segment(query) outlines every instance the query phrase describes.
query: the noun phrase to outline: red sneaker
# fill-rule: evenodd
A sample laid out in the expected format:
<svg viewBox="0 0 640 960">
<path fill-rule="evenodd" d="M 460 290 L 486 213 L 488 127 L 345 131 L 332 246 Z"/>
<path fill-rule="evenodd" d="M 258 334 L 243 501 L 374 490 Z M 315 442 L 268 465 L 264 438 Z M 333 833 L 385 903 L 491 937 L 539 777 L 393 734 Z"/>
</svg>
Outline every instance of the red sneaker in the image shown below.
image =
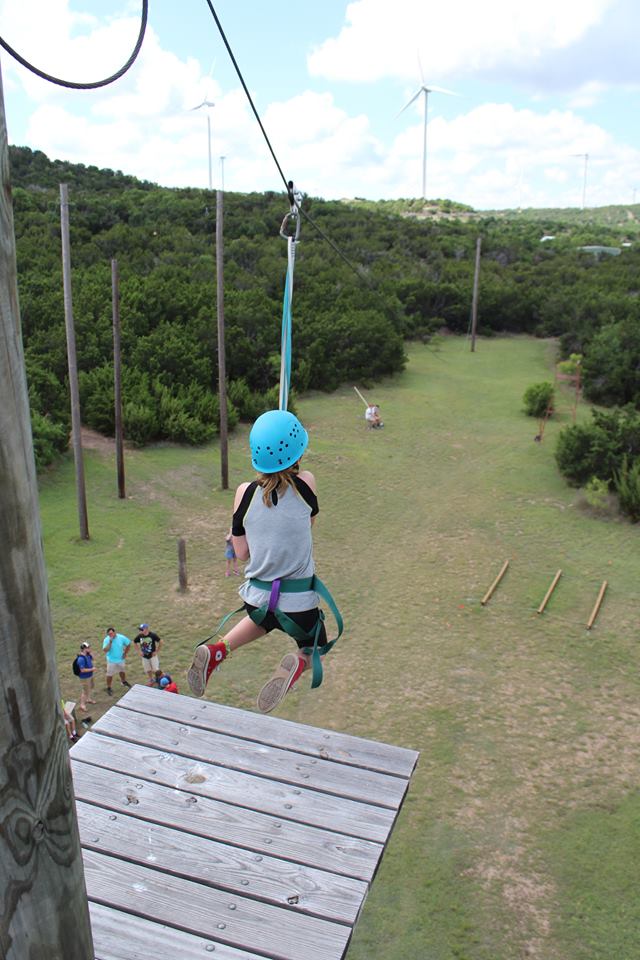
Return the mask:
<svg viewBox="0 0 640 960">
<path fill-rule="evenodd" d="M 192 664 L 187 673 L 187 681 L 192 693 L 197 697 L 202 697 L 205 691 L 211 673 L 217 669 L 228 655 L 228 651 L 224 641 L 220 641 L 214 644 L 202 644 L 197 647 L 193 659 Z"/>
<path fill-rule="evenodd" d="M 269 713 L 280 703 L 286 694 L 297 681 L 306 668 L 306 662 L 296 654 L 290 653 L 284 656 L 270 680 L 263 686 L 258 695 L 257 702 L 258 710 L 263 713 Z"/>
</svg>

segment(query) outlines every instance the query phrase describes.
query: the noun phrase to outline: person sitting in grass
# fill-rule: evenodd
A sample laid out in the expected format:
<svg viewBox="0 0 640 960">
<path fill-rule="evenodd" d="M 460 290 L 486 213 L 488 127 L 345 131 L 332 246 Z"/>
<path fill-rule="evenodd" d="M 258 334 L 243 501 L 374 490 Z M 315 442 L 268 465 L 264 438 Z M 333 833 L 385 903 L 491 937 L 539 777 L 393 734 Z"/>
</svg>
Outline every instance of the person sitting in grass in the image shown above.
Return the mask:
<svg viewBox="0 0 640 960">
<path fill-rule="evenodd" d="M 371 428 L 379 428 L 384 426 L 383 421 L 381 420 L 379 408 L 377 404 L 372 403 L 367 408 L 365 412 L 365 418 Z"/>
<path fill-rule="evenodd" d="M 311 528 L 318 511 L 315 479 L 312 473 L 299 469 L 299 462 L 308 444 L 307 432 L 296 417 L 288 411 L 272 410 L 259 417 L 253 425 L 249 440 L 253 467 L 258 471 L 257 481 L 241 483 L 235 494 L 232 533 L 235 553 L 241 561 L 248 561 L 245 572 L 247 579 L 239 589 L 247 615 L 221 640 L 215 643 L 205 642 L 197 647 L 187 676 L 189 687 L 195 696 L 202 697 L 211 675 L 232 652 L 276 629 L 281 629 L 282 613 L 306 634 L 305 639 L 297 639 L 298 651 L 284 656 L 274 674 L 259 692 L 257 703 L 260 712 L 268 713 L 276 707 L 309 665 L 311 657 L 301 648 L 308 647 L 316 629 L 318 646 L 326 644 L 326 630 L 320 617 L 318 593 L 311 588 L 289 593 L 286 581 L 300 580 L 296 587 L 304 587 L 304 579 L 314 577 L 314 566 Z M 258 624 L 249 614 L 261 617 L 261 606 L 267 611 Z"/>
</svg>

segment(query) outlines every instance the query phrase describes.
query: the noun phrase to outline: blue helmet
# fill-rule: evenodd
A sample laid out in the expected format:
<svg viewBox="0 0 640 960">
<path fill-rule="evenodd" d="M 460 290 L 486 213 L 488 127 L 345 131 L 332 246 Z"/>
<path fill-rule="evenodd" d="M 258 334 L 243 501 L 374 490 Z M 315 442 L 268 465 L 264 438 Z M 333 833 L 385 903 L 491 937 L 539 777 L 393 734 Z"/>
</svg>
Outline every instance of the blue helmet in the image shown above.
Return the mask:
<svg viewBox="0 0 640 960">
<path fill-rule="evenodd" d="M 171 682 L 171 678 L 169 675 L 165 675 L 159 679 L 159 685 L 162 689 L 163 688 L 169 685 L 172 681 Z"/>
<path fill-rule="evenodd" d="M 273 473 L 288 468 L 297 462 L 308 446 L 308 434 L 295 415 L 285 410 L 271 410 L 261 415 L 255 422 L 251 430 L 249 439 L 253 468 L 262 473 Z"/>
</svg>

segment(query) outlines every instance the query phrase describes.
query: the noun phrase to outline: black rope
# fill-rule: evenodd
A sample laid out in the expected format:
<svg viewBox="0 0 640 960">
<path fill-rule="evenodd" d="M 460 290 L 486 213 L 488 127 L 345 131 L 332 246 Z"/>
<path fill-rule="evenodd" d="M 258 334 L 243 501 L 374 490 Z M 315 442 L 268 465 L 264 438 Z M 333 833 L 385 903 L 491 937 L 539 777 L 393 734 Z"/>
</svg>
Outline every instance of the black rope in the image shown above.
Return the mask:
<svg viewBox="0 0 640 960">
<path fill-rule="evenodd" d="M 270 152 L 285 186 L 290 203 L 294 204 L 295 200 L 293 192 L 293 182 L 285 177 L 253 101 L 234 55 L 212 3 L 211 0 L 206 0 L 231 60 L 247 97 L 252 110 L 262 132 Z M 355 266 L 338 247 L 320 228 L 300 206 L 298 211 L 303 217 L 333 249 L 337 254 L 349 267 L 361 281 L 366 283 L 370 290 L 372 289 L 369 279 L 364 277 L 360 269 Z M 378 296 L 377 291 L 373 290 Z"/>
<path fill-rule="evenodd" d="M 54 84 L 73 89 L 93 89 L 102 87 L 110 84 L 125 74 L 134 63 L 141 49 L 147 25 L 148 7 L 148 0 L 142 0 L 141 26 L 136 44 L 131 55 L 123 67 L 111 76 L 103 80 L 86 83 L 74 82 L 60 79 L 46 73 L 27 61 L 0 36 L 0 46 L 3 48 L 23 66 L 39 77 Z"/>
<path fill-rule="evenodd" d="M 294 202 L 292 190 L 293 184 L 285 176 L 279 163 L 248 89 L 234 55 L 212 3 L 211 0 L 206 0 L 208 6 L 216 24 L 226 48 L 246 95 L 252 110 L 261 130 L 273 159 L 285 186 L 290 202 Z"/>
</svg>

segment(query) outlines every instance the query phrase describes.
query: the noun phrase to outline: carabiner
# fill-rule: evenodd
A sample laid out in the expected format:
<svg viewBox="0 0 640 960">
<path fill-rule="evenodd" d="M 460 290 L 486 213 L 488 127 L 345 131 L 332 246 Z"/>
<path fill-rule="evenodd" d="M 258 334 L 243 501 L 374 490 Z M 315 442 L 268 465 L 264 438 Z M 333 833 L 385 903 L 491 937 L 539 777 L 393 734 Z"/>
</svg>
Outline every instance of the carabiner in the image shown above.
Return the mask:
<svg viewBox="0 0 640 960">
<path fill-rule="evenodd" d="M 300 235 L 301 221 L 299 211 L 299 206 L 302 200 L 302 194 L 295 190 L 293 182 L 291 180 L 288 184 L 288 194 L 291 205 L 290 210 L 283 219 L 280 230 L 280 236 L 284 239 L 298 241 Z M 292 223 L 295 228 L 293 233 L 289 232 L 286 228 Z"/>
</svg>

